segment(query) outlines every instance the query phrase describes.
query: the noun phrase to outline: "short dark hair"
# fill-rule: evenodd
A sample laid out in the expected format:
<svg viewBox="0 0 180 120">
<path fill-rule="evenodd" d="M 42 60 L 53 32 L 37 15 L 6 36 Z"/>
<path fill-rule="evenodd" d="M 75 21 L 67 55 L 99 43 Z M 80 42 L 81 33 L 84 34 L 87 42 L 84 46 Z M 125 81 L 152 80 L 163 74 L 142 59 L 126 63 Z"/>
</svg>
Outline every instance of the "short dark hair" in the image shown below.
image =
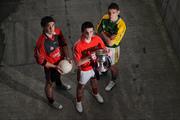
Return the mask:
<svg viewBox="0 0 180 120">
<path fill-rule="evenodd" d="M 41 23 L 40 23 L 42 27 L 44 27 L 50 22 L 55 22 L 54 18 L 51 16 L 46 16 L 41 19 Z"/>
<path fill-rule="evenodd" d="M 92 22 L 88 21 L 87 21 L 83 23 L 81 27 L 81 32 L 84 32 L 85 29 L 90 28 L 94 28 L 94 26 Z"/>
<path fill-rule="evenodd" d="M 119 10 L 119 8 L 118 4 L 112 2 L 109 6 L 108 9 L 109 10 L 110 9 L 114 9 Z"/>
</svg>

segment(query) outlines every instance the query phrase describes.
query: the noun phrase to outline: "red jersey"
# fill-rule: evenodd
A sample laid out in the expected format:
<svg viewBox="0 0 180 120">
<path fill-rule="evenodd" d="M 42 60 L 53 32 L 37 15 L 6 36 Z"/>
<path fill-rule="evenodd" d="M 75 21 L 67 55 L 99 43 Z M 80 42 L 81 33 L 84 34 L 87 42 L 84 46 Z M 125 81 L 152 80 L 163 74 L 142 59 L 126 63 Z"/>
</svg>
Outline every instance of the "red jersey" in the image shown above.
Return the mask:
<svg viewBox="0 0 180 120">
<path fill-rule="evenodd" d="M 55 32 L 52 38 L 49 38 L 45 33 L 41 34 L 36 43 L 36 47 L 38 51 L 38 63 L 42 65 L 47 62 L 52 63 L 52 64 L 56 63 L 61 60 L 64 56 L 64 51 L 63 53 L 62 47 L 67 45 L 64 38 L 62 33 L 60 29 L 56 28 L 55 31 Z"/>
<path fill-rule="evenodd" d="M 105 46 L 102 40 L 99 36 L 95 35 L 96 36 L 93 36 L 90 43 L 85 42 L 84 38 L 80 37 L 82 38 L 76 42 L 74 46 L 74 58 L 77 63 L 79 60 L 84 58 L 90 56 L 91 52 L 98 50 L 96 49 L 100 49 L 105 48 Z M 92 69 L 92 66 L 90 62 L 86 62 L 86 63 L 80 66 L 80 69 L 84 71 L 87 71 Z"/>
</svg>

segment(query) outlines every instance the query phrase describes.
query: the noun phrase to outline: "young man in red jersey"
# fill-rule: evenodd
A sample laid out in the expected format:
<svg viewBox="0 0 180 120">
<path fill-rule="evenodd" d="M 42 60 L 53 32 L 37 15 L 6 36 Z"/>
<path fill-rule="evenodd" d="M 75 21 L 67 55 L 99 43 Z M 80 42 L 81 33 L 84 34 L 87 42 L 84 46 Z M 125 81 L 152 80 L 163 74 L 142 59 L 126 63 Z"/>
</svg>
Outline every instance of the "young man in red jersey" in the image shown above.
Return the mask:
<svg viewBox="0 0 180 120">
<path fill-rule="evenodd" d="M 98 85 L 93 68 L 94 62 L 96 60 L 96 56 L 95 51 L 99 49 L 103 49 L 106 47 L 101 39 L 101 38 L 96 35 L 94 35 L 94 27 L 92 23 L 87 21 L 82 24 L 81 29 L 82 34 L 79 40 L 75 43 L 74 48 L 74 58 L 76 63 L 78 67 L 78 72 L 77 77 L 78 81 L 76 95 L 76 108 L 79 113 L 83 112 L 82 99 L 84 88 L 84 87 L 89 80 L 90 80 L 93 94 L 96 99 L 99 103 L 103 103 L 104 102 L 103 97 L 99 94 L 98 89 Z"/>
<path fill-rule="evenodd" d="M 54 89 L 54 82 L 55 82 L 57 87 L 63 89 L 63 90 L 67 90 L 71 88 L 71 87 L 72 86 L 63 84 L 60 78 L 62 73 L 62 71 L 58 64 L 62 59 L 69 58 L 69 55 L 66 41 L 64 37 L 63 36 L 62 32 L 59 28 L 55 28 L 55 21 L 53 17 L 49 16 L 46 16 L 41 19 L 41 25 L 43 29 L 43 31 L 36 43 L 36 47 L 34 51 L 36 53 L 34 53 L 37 63 L 43 66 L 44 68 L 46 80 L 45 89 L 46 96 L 50 104 L 59 109 L 62 109 L 63 107 L 63 106 L 55 101 L 53 93 Z"/>
</svg>

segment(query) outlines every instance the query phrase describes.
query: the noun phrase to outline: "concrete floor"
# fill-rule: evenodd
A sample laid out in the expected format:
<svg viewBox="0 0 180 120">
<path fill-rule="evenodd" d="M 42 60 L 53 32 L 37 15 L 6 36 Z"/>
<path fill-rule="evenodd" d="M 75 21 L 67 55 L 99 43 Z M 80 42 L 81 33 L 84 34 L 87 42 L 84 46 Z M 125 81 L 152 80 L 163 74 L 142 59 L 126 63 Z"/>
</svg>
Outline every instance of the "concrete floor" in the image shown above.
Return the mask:
<svg viewBox="0 0 180 120">
<path fill-rule="evenodd" d="M 119 66 L 120 71 L 118 80 L 116 87 L 110 92 L 105 92 L 104 88 L 110 76 L 103 76 L 99 83 L 101 93 L 104 98 L 105 102 L 104 104 L 98 104 L 94 98 L 92 97 L 89 84 L 87 86 L 84 95 L 84 111 L 81 115 L 76 111 L 74 106 L 76 83 L 76 70 L 74 69 L 70 74 L 63 76 L 63 81 L 72 85 L 72 89 L 69 91 L 61 91 L 56 89 L 56 100 L 63 104 L 64 108 L 61 112 L 49 106 L 44 93 L 44 77 L 43 68 L 42 68 L 36 64 L 12 65 L 8 65 L 6 64 L 0 67 L 0 120 L 54 120 L 58 119 L 65 120 L 139 120 L 180 120 L 180 80 L 180 66 L 179 61 L 171 46 L 170 40 L 155 6 L 153 0 L 137 0 L 139 1 L 131 0 L 115 0 L 119 3 L 122 10 L 122 14 L 127 24 L 127 31 L 121 46 L 121 58 Z M 70 39 L 72 44 L 76 40 L 79 35 L 78 31 L 72 32 L 73 28 L 80 27 L 80 23 L 90 17 L 94 23 L 98 21 L 94 18 L 92 13 L 95 13 L 97 19 L 101 17 L 110 1 L 106 0 L 92 1 L 83 1 L 79 0 L 75 1 L 66 0 L 63 2 L 68 2 L 69 8 L 68 15 L 75 17 L 76 14 L 78 19 L 65 19 L 69 20 L 70 26 L 65 29 L 65 35 Z M 87 14 L 83 13 L 77 15 L 76 10 L 86 11 L 86 9 L 90 10 L 94 5 L 99 6 L 97 14 L 95 8 Z M 50 11 L 56 12 L 50 5 L 46 8 Z M 19 6 L 25 6 L 22 2 Z M 85 17 L 80 18 L 78 17 L 82 15 Z M 82 6 L 84 4 L 88 7 Z M 68 33 L 68 32 L 70 32 L 70 38 Z"/>
</svg>

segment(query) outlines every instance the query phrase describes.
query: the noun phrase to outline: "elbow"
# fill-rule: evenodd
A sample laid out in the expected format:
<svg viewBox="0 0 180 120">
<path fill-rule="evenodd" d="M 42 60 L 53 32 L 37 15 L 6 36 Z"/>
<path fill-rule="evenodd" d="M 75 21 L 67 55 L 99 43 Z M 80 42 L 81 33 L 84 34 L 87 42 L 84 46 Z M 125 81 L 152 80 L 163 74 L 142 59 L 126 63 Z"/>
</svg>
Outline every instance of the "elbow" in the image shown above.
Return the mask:
<svg viewBox="0 0 180 120">
<path fill-rule="evenodd" d="M 82 65 L 80 63 L 76 63 L 77 67 L 80 67 Z"/>
<path fill-rule="evenodd" d="M 75 65 L 78 67 L 81 66 L 80 61 L 75 61 Z"/>
</svg>

